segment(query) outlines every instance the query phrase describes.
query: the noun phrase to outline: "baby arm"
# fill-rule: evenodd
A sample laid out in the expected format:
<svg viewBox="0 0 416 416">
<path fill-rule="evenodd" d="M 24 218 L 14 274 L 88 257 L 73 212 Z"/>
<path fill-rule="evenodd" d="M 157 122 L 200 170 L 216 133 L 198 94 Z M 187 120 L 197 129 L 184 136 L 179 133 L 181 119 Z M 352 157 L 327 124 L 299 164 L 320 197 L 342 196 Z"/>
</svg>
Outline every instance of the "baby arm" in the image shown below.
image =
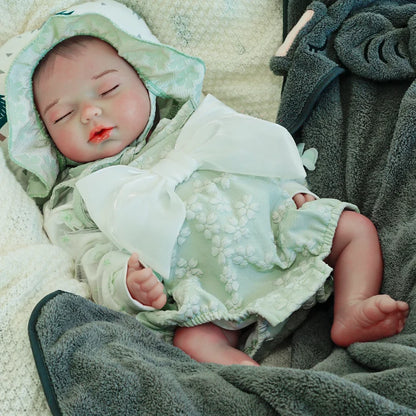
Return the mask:
<svg viewBox="0 0 416 416">
<path fill-rule="evenodd" d="M 146 267 L 146 269 L 140 262 L 137 253 L 133 253 L 128 262 L 126 282 L 127 282 L 127 287 L 131 296 L 140 303 L 146 306 L 150 306 L 156 309 L 161 309 L 165 305 L 167 300 L 163 285 L 154 274 L 150 268 Z"/>
</svg>

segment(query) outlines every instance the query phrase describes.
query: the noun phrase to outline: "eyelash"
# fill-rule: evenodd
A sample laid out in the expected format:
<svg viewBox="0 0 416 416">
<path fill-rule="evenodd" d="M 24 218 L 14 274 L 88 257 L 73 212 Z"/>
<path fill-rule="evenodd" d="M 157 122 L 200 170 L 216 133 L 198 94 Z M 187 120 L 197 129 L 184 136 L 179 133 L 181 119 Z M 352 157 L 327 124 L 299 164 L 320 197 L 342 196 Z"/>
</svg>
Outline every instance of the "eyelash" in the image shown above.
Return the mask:
<svg viewBox="0 0 416 416">
<path fill-rule="evenodd" d="M 104 96 L 112 92 L 118 88 L 120 84 L 118 84 L 113 87 L 101 94 L 99 95 Z M 67 113 L 53 122 L 56 124 L 72 113 L 72 111 Z"/>
<path fill-rule="evenodd" d="M 112 92 L 118 88 L 120 84 L 118 84 L 108 90 L 101 94 L 101 96 L 104 96 Z"/>
<path fill-rule="evenodd" d="M 73 111 L 69 112 L 61 117 L 54 121 L 54 124 L 56 124 L 72 113 L 72 112 Z"/>
</svg>

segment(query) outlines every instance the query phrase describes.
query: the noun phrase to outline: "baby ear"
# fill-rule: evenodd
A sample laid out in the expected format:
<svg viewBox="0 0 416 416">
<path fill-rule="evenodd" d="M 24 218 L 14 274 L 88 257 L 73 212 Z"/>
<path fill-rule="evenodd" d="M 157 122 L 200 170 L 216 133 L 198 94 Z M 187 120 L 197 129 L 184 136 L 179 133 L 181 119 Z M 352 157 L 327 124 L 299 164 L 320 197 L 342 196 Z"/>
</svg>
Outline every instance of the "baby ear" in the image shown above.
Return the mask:
<svg viewBox="0 0 416 416">
<path fill-rule="evenodd" d="M 312 10 L 307 10 L 302 16 L 296 24 L 290 31 L 281 45 L 276 52 L 275 56 L 282 57 L 286 56 L 295 39 L 301 30 L 313 17 L 315 12 Z"/>
</svg>

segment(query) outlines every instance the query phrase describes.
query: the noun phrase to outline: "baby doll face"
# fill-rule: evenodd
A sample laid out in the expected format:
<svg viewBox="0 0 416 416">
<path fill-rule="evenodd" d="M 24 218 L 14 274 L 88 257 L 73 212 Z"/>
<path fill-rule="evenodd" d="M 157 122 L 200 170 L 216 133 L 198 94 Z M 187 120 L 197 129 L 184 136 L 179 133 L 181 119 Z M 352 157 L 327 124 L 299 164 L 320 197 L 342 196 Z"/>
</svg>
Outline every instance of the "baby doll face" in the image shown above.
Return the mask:
<svg viewBox="0 0 416 416">
<path fill-rule="evenodd" d="M 102 40 L 92 38 L 70 46 L 75 49 L 69 54 L 53 54 L 34 76 L 33 88 L 36 105 L 43 121 L 53 141 L 63 155 L 76 162 L 87 162 L 115 155 L 135 140 L 142 132 L 146 126 L 150 115 L 150 99 L 146 88 L 133 68 L 119 56 L 114 48 Z"/>
</svg>

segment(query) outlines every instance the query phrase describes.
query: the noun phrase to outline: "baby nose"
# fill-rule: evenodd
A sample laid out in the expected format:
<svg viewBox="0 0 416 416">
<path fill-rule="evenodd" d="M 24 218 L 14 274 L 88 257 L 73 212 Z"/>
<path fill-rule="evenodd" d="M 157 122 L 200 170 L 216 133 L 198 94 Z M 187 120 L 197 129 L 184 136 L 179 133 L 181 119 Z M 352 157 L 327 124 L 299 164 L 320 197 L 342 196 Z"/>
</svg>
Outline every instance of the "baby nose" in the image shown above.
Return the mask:
<svg viewBox="0 0 416 416">
<path fill-rule="evenodd" d="M 81 112 L 81 122 L 84 124 L 88 123 L 90 120 L 101 115 L 102 112 L 100 107 L 96 105 L 92 104 L 85 104 Z"/>
</svg>

